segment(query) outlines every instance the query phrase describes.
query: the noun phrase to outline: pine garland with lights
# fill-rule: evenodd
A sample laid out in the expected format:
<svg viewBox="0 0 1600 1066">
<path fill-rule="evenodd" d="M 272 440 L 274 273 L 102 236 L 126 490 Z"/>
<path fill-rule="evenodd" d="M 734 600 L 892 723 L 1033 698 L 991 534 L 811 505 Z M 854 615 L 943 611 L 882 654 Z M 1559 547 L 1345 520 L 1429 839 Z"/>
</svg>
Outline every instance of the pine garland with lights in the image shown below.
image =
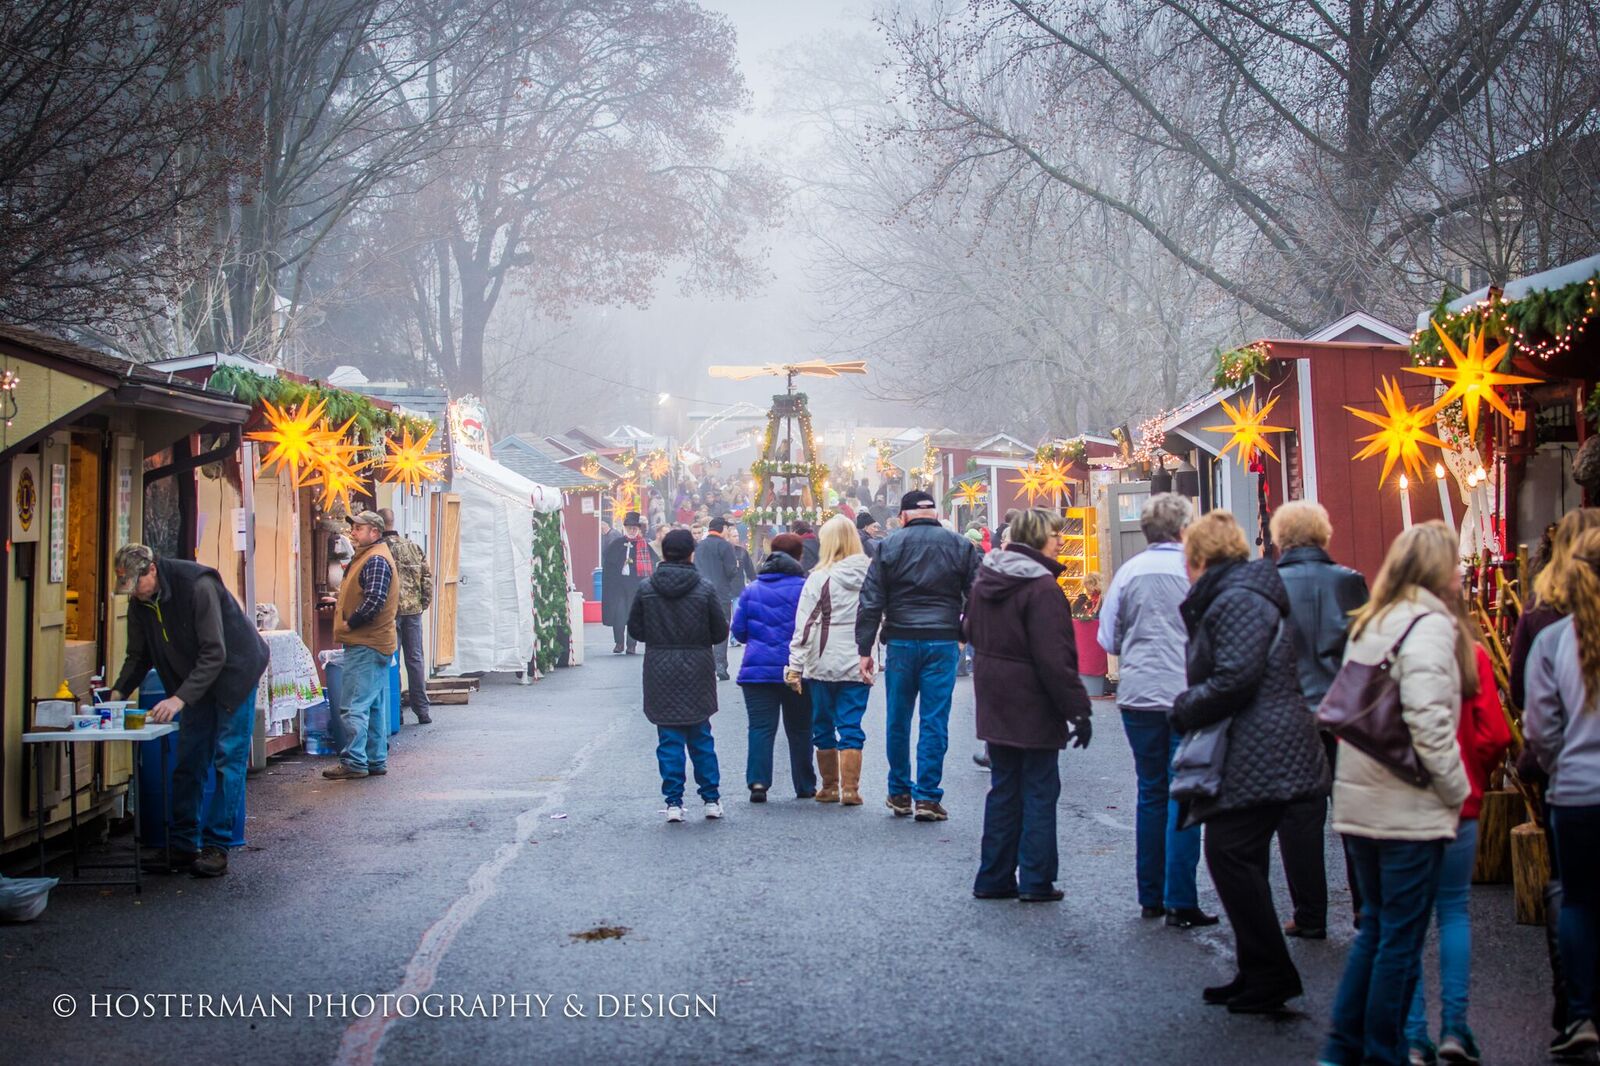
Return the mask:
<svg viewBox="0 0 1600 1066">
<path fill-rule="evenodd" d="M 1509 339 L 1512 351 L 1544 360 L 1569 352 L 1578 336 L 1583 334 L 1590 320 L 1600 311 L 1600 273 L 1557 289 L 1534 291 L 1512 301 L 1483 299 L 1455 312 L 1446 307 L 1458 295 L 1447 288 L 1429 315 L 1458 346 L 1465 343 L 1468 332 L 1486 329 L 1489 335 Z M 1441 366 L 1450 362 L 1442 340 L 1431 326 L 1412 333 L 1411 352 L 1416 365 Z M 1505 363 L 1512 357 L 1509 351 Z"/>
<path fill-rule="evenodd" d="M 534 537 L 531 574 L 536 639 L 535 662 L 540 672 L 547 672 L 555 667 L 559 651 L 569 634 L 568 606 L 567 601 L 568 583 L 561 537 L 561 512 L 554 511 L 533 515 Z"/>
<path fill-rule="evenodd" d="M 1214 352 L 1216 366 L 1213 377 L 1213 388 L 1238 388 L 1257 376 L 1264 377 L 1269 363 L 1269 347 L 1265 341 L 1258 341 L 1247 345 L 1225 351 L 1218 349 Z"/>
</svg>

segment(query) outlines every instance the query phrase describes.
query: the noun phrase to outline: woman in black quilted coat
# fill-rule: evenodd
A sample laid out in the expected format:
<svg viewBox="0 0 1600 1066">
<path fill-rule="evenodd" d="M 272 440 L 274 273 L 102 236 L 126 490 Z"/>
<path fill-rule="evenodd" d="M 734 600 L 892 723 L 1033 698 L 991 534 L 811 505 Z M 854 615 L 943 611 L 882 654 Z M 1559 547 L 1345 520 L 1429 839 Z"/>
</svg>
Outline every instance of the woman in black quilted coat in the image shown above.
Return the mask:
<svg viewBox="0 0 1600 1066">
<path fill-rule="evenodd" d="M 1229 984 L 1203 989 L 1206 1003 L 1226 1004 L 1232 1013 L 1275 1013 L 1303 990 L 1278 922 L 1268 878 L 1271 839 L 1289 803 L 1329 793 L 1330 774 L 1314 722 L 1301 695 L 1288 596 L 1274 564 L 1268 559 L 1250 561 L 1244 534 L 1231 514 L 1213 511 L 1190 526 L 1183 543 L 1193 588 L 1181 608 L 1188 633 L 1187 688 L 1175 701 L 1171 727 L 1184 733 L 1230 719 L 1220 790 L 1214 799 L 1193 802 L 1184 809 L 1184 824 L 1205 823 L 1204 847 L 1208 868 L 1236 936 L 1238 972 Z"/>
<path fill-rule="evenodd" d="M 687 749 L 707 818 L 721 818 L 719 767 L 709 721 L 718 709 L 716 667 L 712 648 L 728 638 L 729 624 L 718 593 L 691 564 L 695 541 L 688 530 L 673 530 L 663 539 L 663 563 L 642 583 L 628 618 L 628 636 L 646 646 L 643 668 L 643 708 L 647 719 L 659 729 L 657 755 L 669 822 L 682 822 Z"/>
</svg>

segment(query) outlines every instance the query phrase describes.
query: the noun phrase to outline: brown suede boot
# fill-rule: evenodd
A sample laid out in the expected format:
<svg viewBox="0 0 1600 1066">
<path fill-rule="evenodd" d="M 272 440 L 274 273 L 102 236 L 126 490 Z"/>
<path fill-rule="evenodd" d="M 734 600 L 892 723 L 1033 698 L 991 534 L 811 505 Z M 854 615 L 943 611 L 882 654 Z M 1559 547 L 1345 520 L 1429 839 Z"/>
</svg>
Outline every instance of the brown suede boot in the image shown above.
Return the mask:
<svg viewBox="0 0 1600 1066">
<path fill-rule="evenodd" d="M 817 763 L 822 783 L 815 796 L 816 801 L 822 803 L 838 802 L 840 797 L 839 786 L 839 751 L 830 749 L 816 749 Z"/>
<path fill-rule="evenodd" d="M 841 781 L 841 805 L 862 805 L 862 800 L 859 791 L 859 785 L 862 763 L 862 751 L 858 749 L 843 749 L 838 752 Z"/>
</svg>

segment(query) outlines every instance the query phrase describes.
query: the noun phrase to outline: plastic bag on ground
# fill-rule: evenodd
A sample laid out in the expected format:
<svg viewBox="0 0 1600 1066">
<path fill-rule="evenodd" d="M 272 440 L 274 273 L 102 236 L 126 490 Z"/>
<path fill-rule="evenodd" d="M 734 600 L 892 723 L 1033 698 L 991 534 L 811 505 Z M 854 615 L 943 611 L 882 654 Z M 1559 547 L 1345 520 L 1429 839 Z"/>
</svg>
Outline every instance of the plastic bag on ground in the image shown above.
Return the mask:
<svg viewBox="0 0 1600 1066">
<path fill-rule="evenodd" d="M 50 877 L 38 878 L 21 878 L 15 879 L 0 877 L 0 921 L 13 922 L 24 922 L 33 920 L 46 909 L 50 890 L 58 885 L 59 879 Z"/>
</svg>

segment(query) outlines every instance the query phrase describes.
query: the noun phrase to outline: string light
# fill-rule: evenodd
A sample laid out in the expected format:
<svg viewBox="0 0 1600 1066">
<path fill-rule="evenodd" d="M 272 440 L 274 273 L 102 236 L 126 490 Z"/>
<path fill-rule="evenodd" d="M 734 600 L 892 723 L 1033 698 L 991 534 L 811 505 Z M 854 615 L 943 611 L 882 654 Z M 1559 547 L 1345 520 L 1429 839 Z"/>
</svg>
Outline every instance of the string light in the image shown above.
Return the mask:
<svg viewBox="0 0 1600 1066">
<path fill-rule="evenodd" d="M 1540 340 L 1530 340 L 1528 334 L 1520 330 L 1501 313 L 1496 324 L 1508 338 L 1510 344 L 1521 354 L 1547 361 L 1554 357 L 1569 354 L 1579 336 L 1583 334 L 1589 322 L 1600 310 L 1600 274 L 1585 281 L 1587 299 L 1584 312 L 1577 319 L 1566 324 L 1559 334 Z M 1490 326 L 1488 319 L 1503 302 L 1485 297 L 1453 312 L 1445 312 L 1442 316 L 1443 326 L 1450 327 L 1465 319 L 1478 318 L 1484 320 L 1484 327 Z M 1426 328 L 1414 331 L 1411 336 L 1413 350 L 1426 332 Z"/>
</svg>

